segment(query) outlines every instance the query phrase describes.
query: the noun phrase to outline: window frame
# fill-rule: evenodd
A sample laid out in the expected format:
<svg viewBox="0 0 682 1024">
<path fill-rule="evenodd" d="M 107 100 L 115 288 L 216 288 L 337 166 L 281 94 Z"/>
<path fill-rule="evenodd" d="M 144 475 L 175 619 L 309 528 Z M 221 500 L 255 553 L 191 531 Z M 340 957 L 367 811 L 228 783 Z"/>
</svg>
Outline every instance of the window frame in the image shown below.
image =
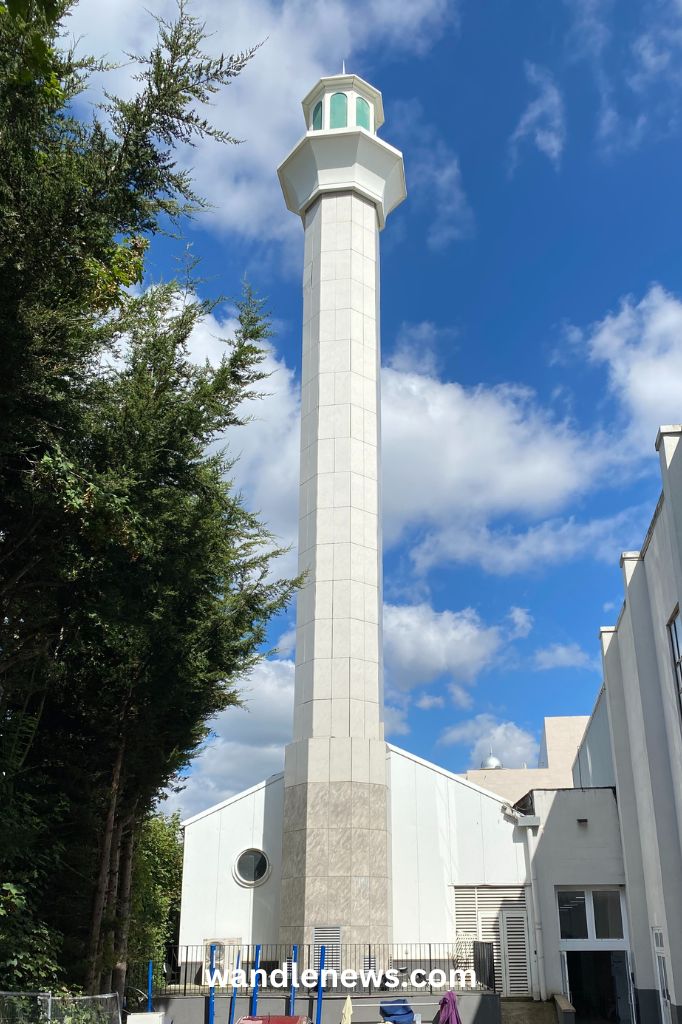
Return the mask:
<svg viewBox="0 0 682 1024">
<path fill-rule="evenodd" d="M 265 883 L 271 875 L 272 865 L 271 859 L 266 850 L 254 845 L 250 845 L 238 851 L 233 861 L 232 870 L 232 874 L 237 884 L 246 889 L 253 889 Z M 252 853 L 254 852 L 260 854 L 265 858 L 266 864 L 266 868 L 264 874 L 259 878 L 252 881 L 245 878 L 239 871 L 239 862 L 246 853 Z"/>
<path fill-rule="evenodd" d="M 556 884 L 554 900 L 560 951 L 578 951 L 591 949 L 614 950 L 630 950 L 628 926 L 624 887 L 617 885 L 590 885 Z M 561 922 L 559 911 L 558 892 L 579 891 L 585 893 L 585 907 L 587 923 L 587 938 L 581 939 L 564 939 L 561 934 Z M 614 891 L 619 893 L 621 918 L 623 934 L 622 939 L 612 938 L 597 938 L 594 910 L 593 894 L 595 892 Z"/>
<path fill-rule="evenodd" d="M 359 94 L 355 94 L 355 126 L 367 131 L 372 132 L 372 106 L 365 97 L 358 93 Z M 367 125 L 361 124 L 358 118 L 358 109 L 365 109 L 361 107 L 362 103 L 366 109 Z"/>
<path fill-rule="evenodd" d="M 329 130 L 343 130 L 349 128 L 349 97 L 347 92 L 339 90 L 329 95 Z M 334 101 L 336 97 L 342 97 L 345 103 L 344 114 L 345 112 L 345 123 L 337 125 L 333 124 L 334 116 Z"/>
<path fill-rule="evenodd" d="M 667 629 L 669 641 L 669 647 L 672 664 L 674 682 L 677 695 L 678 708 L 682 716 L 682 617 L 680 613 L 680 607 L 678 603 L 675 608 L 667 623 Z"/>
</svg>

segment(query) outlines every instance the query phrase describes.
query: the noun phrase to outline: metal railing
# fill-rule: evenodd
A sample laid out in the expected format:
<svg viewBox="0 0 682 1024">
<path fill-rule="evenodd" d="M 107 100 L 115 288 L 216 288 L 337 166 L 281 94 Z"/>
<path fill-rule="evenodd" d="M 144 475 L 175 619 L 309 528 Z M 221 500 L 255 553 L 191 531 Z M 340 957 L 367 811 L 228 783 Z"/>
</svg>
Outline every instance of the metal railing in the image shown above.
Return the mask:
<svg viewBox="0 0 682 1024">
<path fill-rule="evenodd" d="M 392 992 L 397 995 L 407 992 L 437 992 L 455 988 L 464 989 L 495 990 L 492 942 L 429 943 L 378 945 L 325 943 L 325 971 L 335 971 L 337 983 L 327 974 L 322 978 L 324 990 L 357 993 Z M 207 944 L 169 947 L 165 964 L 153 964 L 154 996 L 209 995 L 213 976 L 215 990 L 248 994 L 253 990 L 253 976 L 258 958 L 260 971 L 258 983 L 261 992 L 284 993 L 290 986 L 295 976 L 302 989 L 314 992 L 319 987 L 320 944 L 303 944 L 296 947 L 294 970 L 294 947 L 283 944 L 239 945 L 221 944 L 218 940 Z M 128 984 L 145 990 L 149 966 L 145 963 L 129 967 Z M 358 977 L 354 984 L 347 983 L 342 972 L 352 972 Z M 213 962 L 216 974 L 210 969 Z M 243 973 L 234 977 L 238 969 Z"/>
</svg>

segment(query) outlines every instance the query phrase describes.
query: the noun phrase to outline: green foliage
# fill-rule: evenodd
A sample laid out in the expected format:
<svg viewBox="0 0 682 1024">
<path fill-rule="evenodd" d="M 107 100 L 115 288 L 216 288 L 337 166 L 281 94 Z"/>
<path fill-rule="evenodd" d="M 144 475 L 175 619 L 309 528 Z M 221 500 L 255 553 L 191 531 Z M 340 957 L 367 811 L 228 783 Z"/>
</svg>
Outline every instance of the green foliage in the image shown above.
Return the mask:
<svg viewBox="0 0 682 1024">
<path fill-rule="evenodd" d="M 55 26 L 62 12 L 62 4 L 57 0 L 0 0 L 0 18 L 4 16 L 11 18 L 18 33 L 20 45 L 18 50 L 19 64 L 14 73 L 14 83 L 20 86 L 27 86 L 37 79 L 41 81 L 45 96 L 54 102 L 60 100 L 63 96 L 57 71 L 57 60 L 54 48 L 46 36 Z"/>
<path fill-rule="evenodd" d="M 180 908 L 183 851 L 179 814 L 168 816 L 157 813 L 148 817 L 140 827 L 137 839 L 133 870 L 131 920 L 129 943 L 129 956 L 132 963 L 142 963 L 153 958 L 156 971 L 160 972 L 165 959 L 166 944 L 176 939 Z"/>
<path fill-rule="evenodd" d="M 98 62 L 61 51 L 57 41 L 69 6 L 49 0 L 0 0 L 0 334 L 4 367 L 0 380 L 0 770 L 0 876 L 8 885 L 0 897 L 0 989 L 52 987 L 56 976 L 72 985 L 121 984 L 127 958 L 132 839 L 143 843 L 134 866 L 138 878 L 170 836 L 149 817 L 160 793 L 188 763 L 206 735 L 206 720 L 239 700 L 238 684 L 260 656 L 268 622 L 289 600 L 295 583 L 272 575 L 277 545 L 231 483 L 232 462 L 223 447 L 243 424 L 242 403 L 259 392 L 268 319 L 248 288 L 239 304 L 239 326 L 219 367 L 195 366 L 188 357 L 189 337 L 213 307 L 184 286 L 162 285 L 133 296 L 129 290 L 144 281 L 144 257 L 150 238 L 205 204 L 178 163 L 174 147 L 206 137 L 235 142 L 206 119 L 205 104 L 243 68 L 254 51 L 216 58 L 203 53 L 204 27 L 180 5 L 175 22 L 159 22 L 158 43 L 138 62 L 137 93 L 124 101 L 110 95 L 91 121 L 76 119 L 74 101 Z M 163 903 L 143 907 L 133 888 L 139 930 L 132 942 L 161 942 Z"/>
<path fill-rule="evenodd" d="M 59 970 L 56 956 L 57 950 L 54 935 L 42 921 L 36 920 L 26 896 L 26 888 L 10 882 L 0 883 L 0 978 L 7 979 L 13 991 L 31 991 L 48 989 L 57 982 Z"/>
</svg>

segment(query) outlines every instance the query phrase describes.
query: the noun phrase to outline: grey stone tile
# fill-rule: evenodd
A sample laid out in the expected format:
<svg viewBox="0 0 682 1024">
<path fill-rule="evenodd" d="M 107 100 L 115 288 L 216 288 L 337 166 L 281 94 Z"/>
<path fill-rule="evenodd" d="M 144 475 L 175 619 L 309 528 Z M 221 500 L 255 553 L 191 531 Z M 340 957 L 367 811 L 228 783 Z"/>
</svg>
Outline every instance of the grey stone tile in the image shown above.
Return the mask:
<svg viewBox="0 0 682 1024">
<path fill-rule="evenodd" d="M 306 853 L 306 874 L 308 878 L 322 876 L 326 877 L 328 873 L 328 829 L 309 829 L 306 833 L 305 849 Z"/>
<path fill-rule="evenodd" d="M 369 879 L 366 875 L 359 877 L 353 877 L 351 880 L 351 919 L 354 927 L 369 925 Z M 363 940 L 352 940 L 355 941 L 365 941 Z"/>
<path fill-rule="evenodd" d="M 330 784 L 329 793 L 329 826 L 335 828 L 349 828 L 352 823 L 352 782 L 335 782 Z"/>
<path fill-rule="evenodd" d="M 351 876 L 351 841 L 352 833 L 350 829 L 335 828 L 329 830 L 328 840 L 329 876 Z"/>
<path fill-rule="evenodd" d="M 369 795 L 369 784 L 353 782 L 352 785 L 352 823 L 354 828 L 369 828 L 370 818 Z"/>
<path fill-rule="evenodd" d="M 329 783 L 309 783 L 307 795 L 307 826 L 309 829 L 320 828 L 327 828 L 329 823 Z"/>
<path fill-rule="evenodd" d="M 353 829 L 351 835 L 351 872 L 353 876 L 368 876 L 370 872 L 369 862 L 370 836 L 370 829 Z"/>
</svg>

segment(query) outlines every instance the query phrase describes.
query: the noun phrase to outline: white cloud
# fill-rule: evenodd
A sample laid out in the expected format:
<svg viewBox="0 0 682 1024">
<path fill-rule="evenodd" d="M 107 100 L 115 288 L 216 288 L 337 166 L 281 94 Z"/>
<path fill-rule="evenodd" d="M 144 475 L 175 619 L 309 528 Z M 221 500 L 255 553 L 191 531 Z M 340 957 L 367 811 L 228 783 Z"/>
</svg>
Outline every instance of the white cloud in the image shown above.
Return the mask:
<svg viewBox="0 0 682 1024">
<path fill-rule="evenodd" d="M 651 509 L 635 506 L 611 516 L 583 520 L 555 515 L 570 501 L 610 482 L 615 470 L 638 473 L 649 459 L 658 424 L 679 419 L 682 372 L 682 301 L 655 284 L 641 301 L 624 299 L 617 313 L 609 314 L 584 332 L 570 327 L 574 350 L 580 348 L 595 365 L 604 366 L 616 410 L 609 418 L 618 427 L 609 434 L 597 428 L 581 432 L 568 419 L 558 417 L 529 389 L 514 385 L 465 387 L 437 376 L 434 350 L 443 340 L 443 329 L 429 321 L 401 325 L 391 363 L 382 371 L 382 407 L 384 536 L 387 546 L 395 545 L 411 530 L 422 531 L 412 550 L 413 565 L 421 573 L 448 562 L 475 565 L 496 576 L 519 573 L 584 557 L 613 561 L 621 550 L 639 544 Z M 274 373 L 264 387 L 271 394 L 251 404 L 252 422 L 228 435 L 233 454 L 241 456 L 234 471 L 239 485 L 285 545 L 296 543 L 299 445 L 299 386 L 293 370 L 270 349 L 265 366 Z M 210 316 L 192 341 L 193 353 L 215 359 L 222 348 L 216 337 L 230 333 L 235 323 L 229 311 L 224 317 Z M 295 554 L 292 550 L 282 571 L 295 572 Z"/>
<path fill-rule="evenodd" d="M 447 688 L 452 702 L 455 706 L 463 709 L 467 709 L 473 706 L 473 697 L 470 691 L 463 686 L 456 683 L 450 683 Z"/>
<path fill-rule="evenodd" d="M 427 603 L 399 606 L 388 604 L 384 605 L 384 653 L 387 677 L 391 685 L 401 690 L 408 690 L 416 686 L 426 684 L 445 674 L 461 683 L 472 683 L 479 672 L 489 664 L 503 641 L 503 633 L 499 627 L 486 625 L 474 609 L 468 608 L 455 612 L 447 610 L 438 613 Z"/>
<path fill-rule="evenodd" d="M 539 570 L 551 565 L 563 564 L 580 557 L 596 558 L 610 563 L 617 559 L 621 551 L 635 546 L 640 542 L 651 514 L 650 505 L 628 508 L 613 516 L 580 522 L 571 517 L 564 519 L 548 519 L 519 532 L 510 527 L 493 529 L 486 524 L 460 519 L 459 523 L 431 531 L 411 552 L 416 569 L 422 574 L 435 566 L 452 562 L 478 566 L 490 574 L 502 576 Z"/>
<path fill-rule="evenodd" d="M 424 109 L 417 99 L 396 102 L 389 108 L 396 142 L 401 143 L 405 151 L 406 171 L 409 187 L 416 199 L 417 205 L 430 209 L 431 215 L 426 236 L 428 246 L 437 252 L 453 242 L 471 237 L 475 231 L 475 219 L 464 188 L 458 157 L 428 121 Z"/>
<path fill-rule="evenodd" d="M 294 664 L 292 660 L 271 660 L 258 663 L 241 689 L 246 709 L 230 708 L 220 714 L 212 724 L 213 736 L 193 763 L 183 792 L 170 795 L 163 808 L 170 810 L 180 809 L 185 818 L 229 797 L 283 769 L 285 744 L 291 741 L 293 712 Z"/>
<path fill-rule="evenodd" d="M 272 346 L 267 346 L 261 369 L 270 376 L 258 386 L 265 396 L 244 402 L 239 410 L 241 415 L 250 419 L 244 426 L 228 430 L 224 436 L 231 457 L 238 459 L 232 471 L 237 485 L 245 494 L 249 509 L 261 514 L 267 526 L 282 546 L 292 546 L 290 551 L 277 562 L 277 572 L 281 575 L 295 575 L 297 570 L 296 544 L 298 524 L 298 471 L 300 428 L 300 405 L 299 388 L 294 371 L 277 354 Z M 216 366 L 225 350 L 223 339 L 233 337 L 237 322 L 229 310 L 224 316 L 214 313 L 207 316 L 193 331 L 188 344 L 190 358 L 199 363 L 207 360 Z"/>
<path fill-rule="evenodd" d="M 426 320 L 417 323 L 403 322 L 398 329 L 393 349 L 387 361 L 388 366 L 399 372 L 414 372 L 430 376 L 436 376 L 438 367 L 438 351 L 441 346 L 450 345 L 456 334 L 454 329 L 440 326 L 431 321 Z"/>
<path fill-rule="evenodd" d="M 650 118 L 654 126 L 660 127 L 665 134 L 680 127 L 680 93 L 682 89 L 682 4 L 677 0 L 660 0 L 656 6 L 647 11 L 642 30 L 631 44 L 630 53 L 632 66 L 627 78 L 628 84 L 641 104 L 653 112 Z"/>
<path fill-rule="evenodd" d="M 592 486 L 596 473 L 605 474 L 605 446 L 599 432 L 584 436 L 540 404 L 531 389 L 513 385 L 467 388 L 428 374 L 398 371 L 388 366 L 382 372 L 382 408 L 384 529 L 387 542 L 394 543 L 409 525 L 435 523 L 440 526 L 455 520 L 481 521 L 510 512 L 535 516 L 549 513 Z"/>
<path fill-rule="evenodd" d="M 428 322 L 402 325 L 392 363 L 382 371 L 382 408 L 384 536 L 387 546 L 396 544 L 410 528 L 426 529 L 426 535 L 413 547 L 413 563 L 420 573 L 446 561 L 475 564 L 494 574 L 505 575 L 586 555 L 612 559 L 624 547 L 638 541 L 648 510 L 629 509 L 612 517 L 587 521 L 551 518 L 523 529 L 490 525 L 505 516 L 538 518 L 558 510 L 570 500 L 607 481 L 612 467 L 631 455 L 627 445 L 614 442 L 597 430 L 583 434 L 542 405 L 531 390 L 513 385 L 469 388 L 438 378 L 430 351 L 442 338 L 441 329 Z M 228 434 L 232 454 L 240 457 L 234 473 L 252 508 L 259 510 L 282 543 L 296 545 L 298 517 L 299 387 L 293 370 L 270 348 L 264 367 L 273 373 L 263 387 L 269 394 L 244 410 L 254 416 L 251 423 Z M 614 350 L 614 372 L 622 376 L 638 348 L 632 341 L 624 353 L 623 331 L 606 321 L 593 327 L 592 358 L 606 360 L 605 336 L 620 339 Z M 235 323 L 229 314 L 209 317 L 191 340 L 194 355 L 218 359 L 222 344 L 216 338 L 230 333 Z M 628 388 L 615 378 L 611 386 L 620 401 L 643 404 L 644 379 L 633 376 Z M 675 333 L 670 330 L 659 375 L 674 405 L 673 389 L 665 375 L 673 372 Z M 293 573 L 297 563 L 293 549 L 279 571 Z M 674 324 L 682 306 L 669 296 Z M 647 349 L 646 362 L 655 363 L 653 341 Z M 656 417 L 656 400 L 647 398 L 651 416 Z M 650 445 L 655 427 L 648 431 Z"/>
<path fill-rule="evenodd" d="M 427 711 L 439 708 L 443 708 L 445 704 L 445 700 L 442 696 L 425 693 L 416 700 L 415 703 L 417 708 Z"/>
<path fill-rule="evenodd" d="M 462 745 L 469 746 L 469 766 L 477 769 L 491 750 L 501 760 L 504 767 L 521 767 L 525 764 L 531 766 L 536 764 L 539 746 L 534 735 L 511 721 L 502 721 L 488 713 L 482 713 L 458 723 L 445 730 L 438 741 L 445 745 Z"/>
<path fill-rule="evenodd" d="M 658 0 L 654 3 L 641 4 L 639 8 L 639 24 L 633 19 L 632 26 L 616 17 L 618 8 L 612 0 L 565 0 L 573 22 L 567 37 L 570 57 L 577 60 L 585 60 L 590 64 L 598 98 L 596 125 L 596 139 L 602 154 L 609 156 L 639 147 L 647 136 L 668 135 L 680 126 L 680 94 L 682 90 L 682 7 L 678 0 Z"/>
<path fill-rule="evenodd" d="M 296 628 L 294 624 L 284 631 L 280 636 L 276 643 L 277 651 L 280 657 L 285 657 L 294 654 L 295 650 L 296 636 Z"/>
<path fill-rule="evenodd" d="M 511 636 L 517 638 L 526 638 L 530 633 L 533 626 L 533 617 L 527 608 L 516 607 L 512 607 L 508 616 L 512 624 Z"/>
<path fill-rule="evenodd" d="M 254 240 L 290 237 L 301 230 L 294 217 L 285 209 L 274 170 L 305 130 L 299 102 L 321 76 L 339 72 L 344 58 L 349 71 L 363 73 L 363 53 L 370 45 L 393 57 L 424 55 L 457 13 L 452 0 L 397 0 L 367 0 L 360 13 L 353 0 L 326 0 L 316 3 L 270 0 L 195 0 L 191 12 L 205 23 L 212 37 L 205 45 L 214 52 L 229 47 L 239 51 L 260 42 L 264 44 L 245 70 L 216 101 L 210 112 L 211 121 L 245 143 L 237 148 L 219 146 L 209 141 L 184 154 L 185 163 L 193 167 L 198 191 L 214 205 L 199 221 L 219 230 L 235 231 Z M 105 5 L 95 0 L 81 0 L 69 22 L 69 34 L 85 37 L 80 50 L 109 55 L 110 60 L 120 60 L 124 51 L 143 53 L 150 49 L 155 33 L 155 22 L 136 0 L 121 0 Z M 175 6 L 170 0 L 157 0 L 150 5 L 152 12 L 172 19 Z M 130 91 L 130 66 L 114 74 L 114 86 Z M 386 137 L 392 137 L 389 123 Z"/>
<path fill-rule="evenodd" d="M 541 405 L 531 390 L 512 385 L 469 388 L 438 378 L 430 351 L 443 337 L 442 329 L 429 322 L 403 325 L 399 333 L 395 359 L 382 373 L 382 416 L 384 535 L 387 545 L 395 544 L 409 527 L 426 527 L 431 530 L 415 552 L 415 564 L 423 571 L 440 559 L 475 562 L 494 572 L 519 571 L 536 553 L 540 559 L 559 549 L 554 561 L 576 549 L 564 539 L 576 530 L 553 523 L 519 535 L 494 535 L 486 525 L 489 519 L 510 514 L 538 517 L 561 507 L 571 498 L 590 489 L 596 476 L 603 481 L 612 448 L 598 432 L 585 436 Z M 234 472 L 249 501 L 286 545 L 296 543 L 298 517 L 299 385 L 293 370 L 269 348 L 264 368 L 273 374 L 263 385 L 268 395 L 244 408 L 254 420 L 228 435 L 232 454 L 240 457 Z M 234 323 L 231 314 L 208 317 L 190 343 L 195 357 L 218 359 L 222 346 L 217 337 L 231 333 Z M 286 562 L 286 572 L 295 571 L 294 551 Z M 424 362 L 415 366 L 412 349 Z"/>
<path fill-rule="evenodd" d="M 586 669 L 592 671 L 600 671 L 600 659 L 591 656 L 576 643 L 554 643 L 544 648 L 536 650 L 534 654 L 534 668 L 541 671 L 564 668 Z"/>
<path fill-rule="evenodd" d="M 538 90 L 538 96 L 527 105 L 510 139 L 509 146 L 512 173 L 518 162 L 520 145 L 525 139 L 530 139 L 558 170 L 566 139 L 566 130 L 563 98 L 550 72 L 546 69 L 527 61 L 525 65 L 525 72 L 528 83 Z"/>
<path fill-rule="evenodd" d="M 640 455 L 651 454 L 658 426 L 667 422 L 679 422 L 682 414 L 682 300 L 655 283 L 639 302 L 629 296 L 622 300 L 618 312 L 611 313 L 590 327 L 585 339 L 590 360 L 607 368 L 609 391 L 617 403 L 628 433 L 627 445 Z"/>
<path fill-rule="evenodd" d="M 384 718 L 385 734 L 387 738 L 399 735 L 406 735 L 410 733 L 410 727 L 407 719 L 408 711 L 407 707 L 398 707 L 386 704 L 384 707 Z"/>
<path fill-rule="evenodd" d="M 253 418 L 237 435 L 234 452 L 240 456 L 235 471 L 236 479 L 247 495 L 250 508 L 260 511 L 268 526 L 285 545 L 296 545 L 298 525 L 298 471 L 300 436 L 300 411 L 299 394 L 294 371 L 270 351 L 263 366 L 273 374 L 262 384 L 267 396 L 247 404 L 242 409 Z M 296 574 L 296 551 L 292 548 L 287 557 L 280 562 L 278 571 Z"/>
<path fill-rule="evenodd" d="M 571 30 L 568 39 L 571 50 L 575 57 L 587 57 L 596 58 L 600 57 L 610 42 L 612 33 L 608 23 L 608 17 L 613 6 L 613 0 L 564 0 L 572 18 Z"/>
</svg>

